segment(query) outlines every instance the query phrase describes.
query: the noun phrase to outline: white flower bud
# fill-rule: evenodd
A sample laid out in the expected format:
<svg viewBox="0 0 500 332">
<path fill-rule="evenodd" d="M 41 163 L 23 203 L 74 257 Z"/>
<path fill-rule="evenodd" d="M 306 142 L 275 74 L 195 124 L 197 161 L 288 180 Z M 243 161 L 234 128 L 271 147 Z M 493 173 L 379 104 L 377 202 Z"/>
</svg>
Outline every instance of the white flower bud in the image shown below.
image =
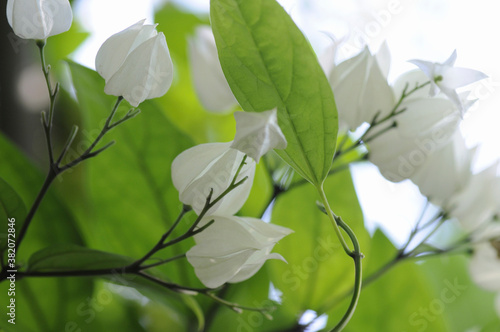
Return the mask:
<svg viewBox="0 0 500 332">
<path fill-rule="evenodd" d="M 235 112 L 234 116 L 236 120 L 236 135 L 231 147 L 236 149 L 248 155 L 258 163 L 260 158 L 270 150 L 275 148 L 280 149 L 285 149 L 287 145 L 287 141 L 278 124 L 277 115 L 277 109 L 257 113 L 253 112 Z"/>
<path fill-rule="evenodd" d="M 354 130 L 360 125 L 365 122 L 370 122 L 379 111 L 381 118 L 391 110 L 395 103 L 395 99 L 392 90 L 387 82 L 386 73 L 388 66 L 385 58 L 389 56 L 386 48 L 382 48 L 380 57 L 372 55 L 367 47 L 362 52 L 336 66 L 327 74 L 334 93 L 339 116 L 340 126 L 347 126 L 349 130 Z"/>
<path fill-rule="evenodd" d="M 186 254 L 188 261 L 194 268 L 196 274 L 205 286 L 212 288 L 218 287 L 227 282 L 234 283 L 246 280 L 254 275 L 268 259 L 279 259 L 285 261 L 281 255 L 271 252 L 275 244 L 284 237 L 294 231 L 284 227 L 266 223 L 259 219 L 251 218 L 209 216 L 204 218 L 200 224 L 202 226 L 214 219 L 213 224 L 195 236 L 196 245 L 189 250 Z"/>
<path fill-rule="evenodd" d="M 172 178 L 174 186 L 179 192 L 179 200 L 185 204 L 192 206 L 193 210 L 198 214 L 203 210 L 209 193 L 213 188 L 212 201 L 228 188 L 245 155 L 234 149 L 230 148 L 231 142 L 227 143 L 208 143 L 195 146 L 179 154 L 172 163 Z M 231 215 L 239 211 L 247 199 L 251 189 L 255 172 L 255 162 L 248 158 L 237 179 L 239 181 L 246 177 L 248 177 L 242 184 L 230 192 L 210 210 L 208 214 Z"/>
<path fill-rule="evenodd" d="M 154 25 L 145 25 L 143 20 L 108 38 L 100 48 L 96 57 L 96 69 L 106 82 L 105 90 L 107 94 L 124 97 L 132 106 L 136 107 L 145 100 L 163 96 L 170 88 L 173 78 L 173 67 L 165 37 L 162 33 L 157 33 Z"/>
<path fill-rule="evenodd" d="M 214 37 L 209 26 L 200 26 L 195 31 L 194 36 L 189 39 L 189 57 L 195 90 L 201 103 L 206 110 L 218 113 L 224 113 L 238 104 L 226 80 L 219 62 L 217 50 Z"/>
<path fill-rule="evenodd" d="M 15 34 L 21 38 L 42 40 L 55 35 L 68 31 L 71 26 L 73 17 L 71 7 L 68 0 L 7 0 L 7 19 Z"/>
</svg>

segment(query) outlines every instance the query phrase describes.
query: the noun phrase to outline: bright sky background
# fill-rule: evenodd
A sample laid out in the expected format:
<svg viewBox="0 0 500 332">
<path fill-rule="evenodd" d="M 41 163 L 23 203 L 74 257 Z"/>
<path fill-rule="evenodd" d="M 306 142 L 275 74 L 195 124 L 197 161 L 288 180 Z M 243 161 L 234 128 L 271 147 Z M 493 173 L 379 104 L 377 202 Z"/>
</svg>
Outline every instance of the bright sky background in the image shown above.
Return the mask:
<svg viewBox="0 0 500 332">
<path fill-rule="evenodd" d="M 343 1 L 321 0 L 280 0 L 282 4 L 309 38 L 319 54 L 328 44 L 329 40 L 322 31 L 328 32 L 338 38 L 347 37 L 347 46 L 340 50 L 339 55 L 345 58 L 353 55 L 360 50 L 360 41 L 366 42 L 372 50 L 377 50 L 382 41 L 387 40 L 392 56 L 392 65 L 390 79 L 415 67 L 405 61 L 413 58 L 442 62 L 456 49 L 458 53 L 457 66 L 477 69 L 487 74 L 491 78 L 474 86 L 474 95 L 480 99 L 470 110 L 463 123 L 462 130 L 470 146 L 481 143 L 476 169 L 482 169 L 500 157 L 500 109 L 500 48 L 498 44 L 498 34 L 500 23 L 496 2 L 488 0 L 476 0 L 472 2 L 464 0 L 347 0 Z M 354 168 L 356 185 L 369 227 L 380 223 L 398 243 L 403 242 L 410 230 L 412 224 L 419 214 L 423 200 L 415 186 L 410 183 L 394 184 L 384 180 L 374 166 L 362 165 Z M 144 18 L 151 24 L 153 15 L 153 3 L 160 4 L 162 0 L 85 0 L 77 2 L 76 15 L 81 18 L 85 17 L 84 27 L 94 34 L 76 56 L 76 60 L 90 67 L 94 67 L 94 59 L 99 47 L 106 38 Z M 201 12 L 207 12 L 209 0 L 178 0 L 177 2 Z"/>
</svg>

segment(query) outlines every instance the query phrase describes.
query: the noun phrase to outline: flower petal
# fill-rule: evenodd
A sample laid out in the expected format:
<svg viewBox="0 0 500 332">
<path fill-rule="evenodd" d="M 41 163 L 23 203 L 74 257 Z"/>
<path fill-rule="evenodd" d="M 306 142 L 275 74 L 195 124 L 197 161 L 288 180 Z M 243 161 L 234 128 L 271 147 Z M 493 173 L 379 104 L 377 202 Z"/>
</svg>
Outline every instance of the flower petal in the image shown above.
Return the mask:
<svg viewBox="0 0 500 332">
<path fill-rule="evenodd" d="M 189 57 L 193 79 L 194 86 L 201 103 L 205 109 L 213 112 L 220 113 L 226 112 L 235 106 L 237 102 L 227 82 L 222 70 L 218 57 L 215 41 L 210 27 L 206 26 L 200 26 L 195 31 L 195 35 L 188 40 L 189 52 Z"/>
<path fill-rule="evenodd" d="M 246 154 L 258 163 L 262 155 L 275 148 L 280 149 L 285 149 L 287 145 L 287 141 L 278 124 L 277 115 L 277 109 L 258 113 L 242 112 L 235 112 L 234 116 L 236 120 L 236 135 L 231 147 L 236 149 Z"/>
<path fill-rule="evenodd" d="M 500 291 L 500 260 L 498 257 L 498 252 L 492 247 L 490 243 L 483 243 L 476 246 L 469 268 L 472 278 L 478 285 L 487 290 L 492 291 Z"/>
<path fill-rule="evenodd" d="M 197 145 L 184 151 L 175 158 L 172 164 L 172 178 L 175 188 L 180 192 L 184 191 L 189 184 L 198 177 L 203 174 L 206 168 L 217 160 L 229 149 L 231 142 L 226 143 L 209 143 Z"/>
<path fill-rule="evenodd" d="M 110 95 L 123 96 L 132 106 L 136 107 L 145 100 L 162 96 L 167 92 L 171 85 L 173 78 L 173 66 L 164 34 L 160 32 L 158 35 L 148 40 L 140 45 L 128 55 L 118 71 L 110 78 L 105 87 L 105 92 Z"/>
<path fill-rule="evenodd" d="M 186 254 L 187 260 L 195 269 L 195 273 L 196 275 L 204 285 L 210 288 L 216 288 L 222 285 L 235 276 L 248 259 L 257 249 L 250 249 L 234 254 L 222 257 L 205 257 L 203 251 L 194 246 Z"/>
<path fill-rule="evenodd" d="M 213 188 L 213 200 L 228 188 L 244 156 L 242 153 L 229 147 L 231 142 L 227 143 L 210 143 L 197 146 L 187 150 L 180 154 L 174 161 L 172 165 L 172 178 L 175 186 L 178 190 L 180 199 L 184 204 L 192 205 L 194 211 L 199 214 L 203 209 L 207 197 Z M 241 171 L 237 180 L 249 177 L 242 184 L 230 192 L 210 210 L 210 214 L 221 214 L 231 215 L 239 211 L 247 199 L 251 189 L 255 172 L 255 161 L 248 159 Z"/>
<path fill-rule="evenodd" d="M 407 61 L 415 65 L 422 70 L 429 79 L 433 81 L 435 77 L 435 63 L 434 63 L 427 61 L 414 59 Z"/>
<path fill-rule="evenodd" d="M 131 26 L 109 37 L 101 46 L 96 56 L 95 63 L 97 72 L 107 81 L 116 73 L 127 57 L 138 45 L 139 44 L 155 36 L 157 34 L 154 25 L 144 25 L 145 19 L 144 19 Z"/>
<path fill-rule="evenodd" d="M 467 68 L 451 67 L 444 71 L 443 76 L 443 80 L 439 82 L 439 85 L 445 87 L 449 89 L 456 89 L 470 84 L 480 80 L 488 77 L 487 75 L 479 71 Z"/>
<path fill-rule="evenodd" d="M 456 131 L 451 141 L 440 149 L 436 149 L 431 153 L 422 167 L 418 168 L 411 179 L 419 188 L 420 192 L 425 196 L 427 196 L 432 203 L 442 206 L 446 206 L 449 199 L 452 195 L 464 189 L 471 176 L 471 170 L 472 160 L 475 154 L 476 149 L 467 149 L 464 138 L 459 131 Z"/>
<path fill-rule="evenodd" d="M 500 193 L 500 180 L 497 176 L 498 163 L 497 163 L 477 174 L 474 174 L 465 188 L 461 191 L 455 194 L 450 200 L 448 210 L 450 210 L 450 216 L 458 219 L 466 231 L 471 231 L 475 230 L 486 222 L 492 219 L 497 212 L 499 208 L 498 198 Z"/>
<path fill-rule="evenodd" d="M 227 282 L 239 282 L 247 279 L 254 275 L 262 266 L 267 259 L 283 259 L 282 255 L 270 253 L 276 241 L 292 231 L 280 226 L 265 223 L 261 220 L 250 218 L 211 216 L 205 218 L 200 222 L 200 226 L 204 225 L 212 219 L 214 220 L 213 224 L 194 237 L 197 244 L 186 253 L 188 260 L 195 269 L 195 272 L 199 279 L 208 287 L 215 288 Z"/>
<path fill-rule="evenodd" d="M 38 39 L 42 40 L 69 30 L 72 22 L 72 11 L 69 1 L 65 0 L 8 0 L 6 9 L 8 21 L 17 36 L 26 39 Z"/>
<path fill-rule="evenodd" d="M 341 63 L 333 70 L 330 81 L 336 100 L 340 123 L 346 124 L 350 130 L 354 130 L 364 122 L 370 122 L 377 113 L 382 117 L 389 113 L 395 102 L 392 90 L 389 86 L 386 79 L 375 58 L 367 47 L 361 52 L 352 58 Z"/>
</svg>

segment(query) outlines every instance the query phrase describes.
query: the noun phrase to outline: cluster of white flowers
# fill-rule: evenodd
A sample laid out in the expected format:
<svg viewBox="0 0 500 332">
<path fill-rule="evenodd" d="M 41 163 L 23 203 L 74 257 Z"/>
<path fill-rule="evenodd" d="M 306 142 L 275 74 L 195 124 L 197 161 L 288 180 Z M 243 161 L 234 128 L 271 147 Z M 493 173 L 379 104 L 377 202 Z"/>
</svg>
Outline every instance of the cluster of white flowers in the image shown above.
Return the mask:
<svg viewBox="0 0 500 332">
<path fill-rule="evenodd" d="M 420 69 L 403 74 L 392 85 L 388 83 L 390 56 L 385 43 L 375 56 L 366 48 L 357 55 L 336 65 L 326 56 L 322 64 L 336 98 L 341 128 L 353 131 L 366 122 L 373 126 L 384 123 L 384 127 L 364 139 L 369 148 L 369 158 L 389 181 L 412 180 L 432 203 L 441 207 L 447 217 L 457 219 L 471 236 L 474 252 L 470 267 L 473 279 L 482 287 L 499 293 L 497 305 L 500 314 L 500 194 L 500 182 L 497 163 L 477 174 L 471 173 L 471 164 L 476 150 L 467 148 L 458 128 L 464 114 L 474 101 L 468 99 L 469 92 L 456 93 L 458 89 L 486 77 L 483 73 L 470 69 L 454 67 L 456 51 L 443 63 L 415 60 L 410 61 Z M 257 163 L 264 154 L 274 148 L 285 149 L 286 140 L 278 125 L 276 110 L 259 113 L 236 112 L 237 132 L 233 142 L 201 144 L 181 153 L 172 164 L 172 179 L 182 202 L 191 206 L 198 215 L 204 214 L 197 227 L 203 227 L 213 220 L 213 224 L 195 236 L 196 245 L 186 254 L 198 277 L 207 287 L 216 288 L 227 282 L 240 282 L 253 276 L 268 259 L 285 259 L 271 251 L 277 242 L 293 231 L 255 218 L 235 216 L 249 196 Z M 105 80 L 105 93 L 125 98 L 134 108 L 145 100 L 163 96 L 172 85 L 173 67 L 165 37 L 154 25 L 145 25 L 143 20 L 112 36 L 101 46 L 96 58 L 96 69 Z M 208 27 L 199 27 L 189 42 L 189 54 L 195 88 L 204 107 L 215 112 L 225 112 L 238 104 L 227 83 L 219 63 L 213 35 Z M 7 0 L 7 18 L 15 34 L 22 38 L 42 40 L 69 30 L 72 22 L 72 11 L 68 0 Z M 222 199 L 206 211 L 207 197 L 213 200 L 222 195 Z M 229 186 L 245 178 L 243 183 L 227 193 Z M 421 88 L 430 86 L 430 94 Z"/>
<path fill-rule="evenodd" d="M 108 94 L 122 97 L 135 107 L 145 100 L 163 96 L 171 86 L 173 75 L 173 67 L 165 37 L 162 33 L 156 32 L 156 25 L 145 25 L 143 20 L 108 38 L 101 47 L 96 57 L 96 69 L 106 82 L 105 91 Z M 44 40 L 49 37 L 68 31 L 71 26 L 73 17 L 69 0 L 7 0 L 7 18 L 15 34 L 21 38 L 27 39 Z"/>
<path fill-rule="evenodd" d="M 465 112 L 476 100 L 468 100 L 469 90 L 457 94 L 456 89 L 487 77 L 483 73 L 470 69 L 453 67 L 457 56 L 455 51 L 443 64 L 419 60 L 410 61 L 421 69 L 404 73 L 391 86 L 387 81 L 389 54 L 384 44 L 378 54 L 372 55 L 367 47 L 359 54 L 336 65 L 323 64 L 335 95 L 340 120 L 344 129 L 355 131 L 362 123 L 377 124 L 376 120 L 388 119 L 378 133 L 371 130 L 371 136 L 365 138 L 369 152 L 369 160 L 377 166 L 384 177 L 395 183 L 409 178 L 431 202 L 441 208 L 447 217 L 458 220 L 466 232 L 471 234 L 474 251 L 471 267 L 473 278 L 480 286 L 499 293 L 500 303 L 500 222 L 496 220 L 500 214 L 500 178 L 498 174 L 498 162 L 478 174 L 472 174 L 472 164 L 476 149 L 467 148 L 459 127 Z M 430 91 L 424 89 L 428 84 Z M 500 316 L 500 304 L 498 310 Z"/>
<path fill-rule="evenodd" d="M 259 219 L 235 216 L 248 198 L 253 182 L 256 164 L 265 153 L 274 148 L 285 149 L 287 142 L 278 125 L 276 109 L 261 113 L 236 112 L 237 132 L 234 142 L 201 144 L 181 153 L 172 163 L 172 176 L 174 185 L 180 193 L 179 198 L 185 204 L 190 205 L 197 214 L 204 214 L 198 225 L 202 227 L 213 220 L 213 224 L 195 236 L 196 245 L 186 253 L 188 260 L 194 267 L 197 276 L 207 287 L 216 288 L 227 282 L 240 282 L 253 276 L 268 259 L 283 259 L 282 255 L 270 252 L 277 242 L 292 231 L 284 227 L 266 223 Z M 142 20 L 107 39 L 98 51 L 95 62 L 97 71 L 105 80 L 105 93 L 122 97 L 135 107 L 145 100 L 163 96 L 171 86 L 173 75 L 173 67 L 165 37 L 156 31 L 156 25 L 148 25 Z M 8 20 L 14 31 L 20 38 L 43 40 L 49 37 L 69 30 L 72 22 L 72 11 L 68 0 L 9 0 L 7 4 Z M 210 31 L 203 27 L 197 30 L 195 40 L 190 42 L 191 57 L 195 64 L 193 74 L 197 86 L 211 86 L 221 93 L 200 94 L 202 101 L 209 110 L 224 111 L 237 104 L 229 89 L 216 56 L 215 43 Z M 230 186 L 246 177 L 244 182 L 229 192 L 208 210 L 204 211 L 210 191 L 212 200 L 223 194 Z M 241 167 L 245 155 L 251 157 Z M 238 179 L 233 178 L 238 171 Z"/>
<path fill-rule="evenodd" d="M 234 141 L 226 143 L 210 143 L 198 145 L 183 152 L 172 163 L 172 177 L 174 185 L 179 192 L 179 201 L 191 206 L 198 215 L 204 213 L 198 227 L 202 227 L 213 220 L 213 224 L 203 231 L 194 236 L 196 243 L 186 254 L 188 260 L 195 270 L 196 274 L 206 287 L 215 288 L 227 282 L 234 283 L 248 279 L 256 273 L 268 259 L 280 259 L 284 261 L 282 256 L 271 251 L 277 242 L 292 231 L 287 228 L 267 223 L 259 219 L 235 216 L 249 196 L 254 177 L 256 164 L 262 155 L 274 148 L 286 148 L 286 141 L 277 123 L 276 110 L 259 113 L 236 112 L 237 130 Z M 228 193 L 213 206 L 207 210 L 207 196 L 213 201 L 227 190 L 232 183 L 236 183 L 246 178 L 243 183 Z M 240 168 L 237 178 L 234 177 Z M 240 167 L 244 159 L 244 165 Z"/>
</svg>

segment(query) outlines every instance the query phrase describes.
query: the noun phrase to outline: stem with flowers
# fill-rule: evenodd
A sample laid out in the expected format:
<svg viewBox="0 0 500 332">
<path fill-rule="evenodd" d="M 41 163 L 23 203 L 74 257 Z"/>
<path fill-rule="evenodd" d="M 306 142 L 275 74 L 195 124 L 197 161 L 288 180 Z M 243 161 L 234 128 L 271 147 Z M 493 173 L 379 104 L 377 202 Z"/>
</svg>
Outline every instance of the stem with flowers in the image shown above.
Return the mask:
<svg viewBox="0 0 500 332">
<path fill-rule="evenodd" d="M 39 49 L 40 58 L 47 88 L 49 93 L 50 101 L 48 116 L 42 111 L 42 124 L 44 129 L 49 158 L 49 170 L 44 183 L 41 188 L 25 219 L 23 224 L 19 232 L 16 244 L 16 252 L 18 252 L 20 246 L 36 213 L 52 182 L 62 173 L 67 170 L 76 166 L 84 160 L 95 157 L 113 145 L 114 141 L 110 142 L 101 148 L 95 150 L 95 148 L 105 135 L 112 129 L 139 114 L 140 110 L 131 110 L 119 120 L 113 123 L 114 116 L 123 98 L 119 97 L 99 134 L 86 150 L 77 157 L 66 164 L 62 164 L 63 160 L 70 148 L 75 138 L 78 131 L 78 127 L 74 126 L 57 159 L 54 158 L 52 138 L 52 132 L 55 103 L 59 88 L 58 82 L 53 89 L 50 79 L 50 66 L 46 65 L 44 51 L 46 43 L 44 39 L 36 42 Z"/>
</svg>

